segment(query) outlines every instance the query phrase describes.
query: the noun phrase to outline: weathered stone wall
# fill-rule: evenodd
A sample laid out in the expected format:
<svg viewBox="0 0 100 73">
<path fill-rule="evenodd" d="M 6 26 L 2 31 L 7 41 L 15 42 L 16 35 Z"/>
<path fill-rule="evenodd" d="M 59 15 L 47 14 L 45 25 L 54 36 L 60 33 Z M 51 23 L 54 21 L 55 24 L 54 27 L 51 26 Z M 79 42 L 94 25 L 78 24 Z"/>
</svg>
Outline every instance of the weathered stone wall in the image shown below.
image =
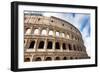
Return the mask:
<svg viewBox="0 0 100 73">
<path fill-rule="evenodd" d="M 85 48 L 81 33 L 80 32 L 78 29 L 68 22 L 58 18 L 54 17 L 37 16 L 27 15 L 25 15 L 24 20 L 24 44 L 25 52 L 24 50 L 25 56 L 24 54 L 25 58 L 25 62 L 32 61 L 38 61 L 55 60 L 63 60 L 78 59 L 82 59 L 86 58 L 85 59 L 89 58 L 86 52 L 86 46 Z"/>
</svg>

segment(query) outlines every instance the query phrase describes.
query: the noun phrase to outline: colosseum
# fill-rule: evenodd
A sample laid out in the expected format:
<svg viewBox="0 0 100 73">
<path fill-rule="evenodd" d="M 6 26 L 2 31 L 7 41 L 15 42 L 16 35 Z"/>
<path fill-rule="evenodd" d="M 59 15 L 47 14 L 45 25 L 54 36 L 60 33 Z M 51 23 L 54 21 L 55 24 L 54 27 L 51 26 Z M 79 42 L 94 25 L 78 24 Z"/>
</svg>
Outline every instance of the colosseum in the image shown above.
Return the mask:
<svg viewBox="0 0 100 73">
<path fill-rule="evenodd" d="M 83 59 L 88 59 L 90 58 L 87 53 L 86 50 L 86 46 L 85 48 L 84 42 L 82 38 L 82 36 L 80 32 L 77 28 L 67 21 L 64 20 L 53 16 L 47 17 L 48 16 L 44 16 L 40 14 L 36 15 L 38 14 L 24 14 L 24 62 L 28 62 L 41 61 L 47 61 L 62 60 L 66 60 Z"/>
</svg>

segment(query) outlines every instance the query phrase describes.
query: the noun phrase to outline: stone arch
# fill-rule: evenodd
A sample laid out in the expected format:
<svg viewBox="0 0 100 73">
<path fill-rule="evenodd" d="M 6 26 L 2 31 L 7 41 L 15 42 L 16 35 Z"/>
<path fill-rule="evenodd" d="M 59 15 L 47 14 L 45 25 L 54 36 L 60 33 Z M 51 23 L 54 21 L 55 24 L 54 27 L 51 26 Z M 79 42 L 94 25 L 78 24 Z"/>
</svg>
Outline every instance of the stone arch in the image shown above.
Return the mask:
<svg viewBox="0 0 100 73">
<path fill-rule="evenodd" d="M 54 36 L 52 35 L 54 34 L 52 30 L 50 30 L 49 33 L 50 36 Z"/>
<path fill-rule="evenodd" d="M 57 31 L 56 34 L 57 38 L 58 37 L 60 36 L 60 32 Z"/>
<path fill-rule="evenodd" d="M 65 37 L 65 33 L 63 31 L 62 36 L 63 37 Z"/>
<path fill-rule="evenodd" d="M 74 40 L 74 35 L 71 35 L 71 39 Z"/>
<path fill-rule="evenodd" d="M 31 34 L 31 29 L 29 28 L 27 28 L 25 34 L 27 35 Z"/>
<path fill-rule="evenodd" d="M 48 30 L 44 29 L 41 31 L 41 35 L 47 35 L 47 31 Z"/>
<path fill-rule="evenodd" d="M 30 62 L 30 58 L 24 58 L 24 62 Z"/>
<path fill-rule="evenodd" d="M 76 52 L 76 47 L 77 46 L 73 45 L 73 48 Z"/>
<path fill-rule="evenodd" d="M 24 38 L 24 43 L 25 45 L 26 41 Z"/>
<path fill-rule="evenodd" d="M 37 29 L 34 29 L 34 33 L 32 34 L 36 35 L 39 35 L 39 29 L 35 28 Z"/>
<path fill-rule="evenodd" d="M 61 43 L 57 42 L 55 44 L 55 49 L 60 49 L 60 44 Z"/>
<path fill-rule="evenodd" d="M 41 57 L 37 57 L 36 56 L 35 61 L 42 61 Z"/>
<path fill-rule="evenodd" d="M 46 60 L 47 61 L 51 61 L 53 59 L 50 57 L 46 57 L 45 61 Z"/>
<path fill-rule="evenodd" d="M 31 41 L 29 48 L 30 50 L 30 48 L 34 48 L 35 43 L 34 39 L 33 41 Z"/>
<path fill-rule="evenodd" d="M 78 57 L 75 57 L 75 59 L 78 59 Z"/>
<path fill-rule="evenodd" d="M 44 41 L 40 41 L 39 44 L 38 49 L 43 49 L 44 47 Z"/>
<path fill-rule="evenodd" d="M 60 60 L 60 57 L 55 57 L 55 60 Z"/>
<path fill-rule="evenodd" d="M 63 57 L 63 60 L 67 60 L 67 57 Z"/>
<path fill-rule="evenodd" d="M 62 45 L 63 50 L 66 50 L 66 44 L 64 42 Z"/>
<path fill-rule="evenodd" d="M 70 57 L 71 61 L 73 58 L 74 57 Z"/>
<path fill-rule="evenodd" d="M 48 41 L 47 45 L 47 49 L 52 49 L 53 44 L 52 41 Z"/>
<path fill-rule="evenodd" d="M 70 50 L 72 50 L 71 44 L 68 44 L 69 51 Z"/>
<path fill-rule="evenodd" d="M 71 38 L 70 37 L 69 33 L 66 34 L 67 39 Z"/>
</svg>

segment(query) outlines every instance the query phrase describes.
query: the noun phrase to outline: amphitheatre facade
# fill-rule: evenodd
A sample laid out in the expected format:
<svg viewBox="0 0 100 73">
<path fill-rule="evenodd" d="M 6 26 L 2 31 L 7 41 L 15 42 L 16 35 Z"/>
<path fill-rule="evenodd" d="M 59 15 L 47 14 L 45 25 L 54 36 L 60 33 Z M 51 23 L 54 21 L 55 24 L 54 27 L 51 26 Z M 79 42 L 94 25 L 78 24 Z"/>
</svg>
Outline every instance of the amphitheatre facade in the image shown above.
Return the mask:
<svg viewBox="0 0 100 73">
<path fill-rule="evenodd" d="M 59 18 L 53 16 L 49 17 L 44 16 L 40 15 L 33 15 L 25 14 L 24 17 L 24 62 L 28 62 L 41 61 L 47 61 L 62 60 L 66 60 L 83 59 L 88 59 L 90 58 L 87 53 L 86 50 L 86 46 L 85 48 L 84 42 L 82 38 L 82 36 L 79 30 L 74 26 L 70 23 L 66 21 Z"/>
</svg>

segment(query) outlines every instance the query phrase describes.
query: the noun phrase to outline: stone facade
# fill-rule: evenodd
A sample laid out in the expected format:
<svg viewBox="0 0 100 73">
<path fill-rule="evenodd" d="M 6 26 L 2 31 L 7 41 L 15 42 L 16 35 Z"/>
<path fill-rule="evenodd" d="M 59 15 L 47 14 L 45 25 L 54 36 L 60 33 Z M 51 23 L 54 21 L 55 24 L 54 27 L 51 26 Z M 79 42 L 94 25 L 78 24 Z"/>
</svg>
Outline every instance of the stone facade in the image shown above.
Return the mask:
<svg viewBox="0 0 100 73">
<path fill-rule="evenodd" d="M 44 61 L 62 60 L 66 60 L 79 59 L 86 59 L 91 58 L 87 55 L 86 51 L 86 47 L 84 46 L 84 42 L 82 38 L 82 36 L 79 30 L 70 23 L 68 22 L 53 16 L 49 17 L 38 15 L 26 15 L 28 14 L 24 15 L 24 60 L 25 62 Z"/>
</svg>

